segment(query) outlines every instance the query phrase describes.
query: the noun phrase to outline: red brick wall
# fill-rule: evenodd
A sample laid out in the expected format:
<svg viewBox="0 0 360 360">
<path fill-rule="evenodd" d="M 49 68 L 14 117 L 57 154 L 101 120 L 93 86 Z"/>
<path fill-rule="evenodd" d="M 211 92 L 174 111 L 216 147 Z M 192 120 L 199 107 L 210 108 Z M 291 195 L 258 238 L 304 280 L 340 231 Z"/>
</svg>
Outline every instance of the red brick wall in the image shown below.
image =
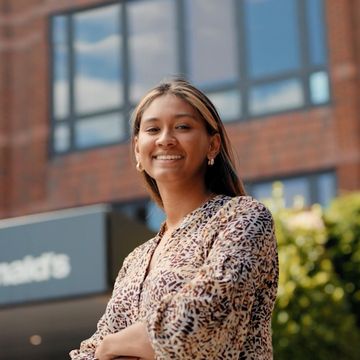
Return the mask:
<svg viewBox="0 0 360 360">
<path fill-rule="evenodd" d="M 285 175 L 330 168 L 334 166 L 336 152 L 332 110 L 328 106 L 306 111 L 290 112 L 285 114 L 254 120 L 240 124 L 231 125 L 230 133 L 240 161 L 239 169 L 243 177 L 252 180 L 276 176 L 276 174 Z"/>
<path fill-rule="evenodd" d="M 337 173 L 340 191 L 353 190 L 360 189 L 360 126 L 359 79 L 358 73 L 359 69 L 359 47 L 360 5 L 358 1 L 343 0 L 338 2 L 328 1 L 328 26 L 330 55 L 331 77 L 334 100 L 334 131 L 336 135 L 336 155 Z"/>
<path fill-rule="evenodd" d="M 11 3 L 11 14 L 0 15 L 0 41 L 5 39 L 0 48 L 0 216 L 4 217 L 100 202 L 127 200 L 146 195 L 132 164 L 128 143 L 86 151 L 52 159 L 48 156 L 49 110 L 50 97 L 47 29 L 48 14 L 71 7 L 99 3 L 99 0 L 0 0 L 0 5 Z M 358 79 L 360 38 L 360 5 L 355 1 L 347 0 L 327 1 L 327 12 L 330 74 L 332 86 L 333 101 L 331 105 L 305 111 L 299 111 L 228 125 L 239 160 L 239 170 L 244 179 L 250 180 L 287 175 L 332 168 L 336 168 L 341 191 L 360 189 L 360 158 L 359 83 Z M 4 23 L 12 31 L 4 35 Z"/>
<path fill-rule="evenodd" d="M 5 21 L 5 17 L 7 16 L 7 7 L 4 2 L 0 2 L 0 218 L 5 213 L 5 209 L 8 205 L 8 200 L 7 193 L 9 186 L 8 178 L 10 170 L 9 143 L 8 144 L 9 124 L 7 121 L 10 98 L 10 94 L 7 88 L 9 81 L 8 77 L 9 71 L 9 57 L 7 39 L 9 30 Z"/>
</svg>

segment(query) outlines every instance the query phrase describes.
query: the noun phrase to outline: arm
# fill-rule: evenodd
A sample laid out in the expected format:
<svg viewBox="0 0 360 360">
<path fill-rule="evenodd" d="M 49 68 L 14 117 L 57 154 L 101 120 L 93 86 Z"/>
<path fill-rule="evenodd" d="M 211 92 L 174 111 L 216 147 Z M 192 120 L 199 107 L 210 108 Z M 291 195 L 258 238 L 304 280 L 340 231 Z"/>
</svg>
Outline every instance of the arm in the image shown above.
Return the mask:
<svg viewBox="0 0 360 360">
<path fill-rule="evenodd" d="M 108 326 L 106 312 L 101 318 L 97 324 L 97 330 L 90 338 L 85 340 L 80 343 L 80 349 L 72 350 L 69 355 L 72 360 L 95 360 L 95 350 L 106 336 L 111 332 Z M 126 274 L 128 266 L 129 260 L 129 255 L 124 261 L 123 265 L 118 274 L 115 284 L 113 294 L 112 296 L 114 296 L 115 291 L 120 281 Z"/>
<path fill-rule="evenodd" d="M 274 242 L 273 226 L 271 214 L 262 204 L 254 201 L 249 204 L 240 202 L 235 197 L 219 216 L 214 226 L 218 229 L 216 237 L 204 265 L 200 268 L 196 276 L 190 281 L 176 294 L 168 294 L 163 298 L 156 311 L 146 319 L 149 336 L 157 359 L 215 359 L 224 358 L 224 351 L 229 358 L 239 358 L 247 335 L 250 318 L 258 287 L 262 283 L 260 265 L 267 252 L 266 246 L 273 246 Z"/>
<path fill-rule="evenodd" d="M 106 323 L 106 315 L 104 314 L 99 321 L 97 325 L 97 329 L 95 333 L 88 339 L 81 342 L 80 349 L 72 350 L 69 355 L 72 360 L 95 360 L 95 351 L 97 346 L 108 333 L 109 335 L 109 330 Z"/>
<path fill-rule="evenodd" d="M 122 359 L 125 357 L 141 358 L 143 360 L 154 360 L 154 353 L 149 338 L 145 324 L 141 322 L 137 322 L 117 333 L 111 334 L 105 337 L 103 341 L 97 349 L 95 355 L 98 360 L 109 360 L 118 358 Z"/>
</svg>

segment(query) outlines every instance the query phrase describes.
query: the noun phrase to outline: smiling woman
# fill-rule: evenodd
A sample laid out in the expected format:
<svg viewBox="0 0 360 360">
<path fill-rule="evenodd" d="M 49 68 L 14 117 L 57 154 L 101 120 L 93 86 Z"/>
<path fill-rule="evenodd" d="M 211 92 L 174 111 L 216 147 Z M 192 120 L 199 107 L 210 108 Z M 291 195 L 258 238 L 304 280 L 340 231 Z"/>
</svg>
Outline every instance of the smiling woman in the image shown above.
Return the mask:
<svg viewBox="0 0 360 360">
<path fill-rule="evenodd" d="M 213 166 L 205 166 L 205 171 L 204 176 L 205 182 L 205 186 L 208 192 L 221 193 L 231 196 L 240 195 L 245 195 L 245 191 L 242 183 L 239 179 L 236 173 L 233 156 L 230 143 L 223 124 L 216 109 L 209 99 L 200 91 L 183 80 L 174 80 L 174 81 L 162 83 L 149 92 L 140 102 L 135 110 L 133 117 L 132 136 L 135 146 L 135 153 L 137 149 L 136 145 L 138 140 L 141 136 L 141 125 L 146 118 L 146 116 L 151 119 L 151 111 L 166 112 L 166 108 L 170 112 L 173 111 L 173 117 L 182 119 L 186 113 L 189 122 L 191 118 L 198 131 L 208 138 L 214 148 L 209 148 L 208 159 L 211 163 L 214 162 Z M 145 170 L 142 174 L 153 198 L 162 207 L 162 199 L 160 195 L 157 182 Z M 194 146 L 198 146 L 199 138 L 192 142 Z M 175 104 L 177 108 L 176 112 L 170 109 Z M 165 103 L 166 107 L 162 109 L 162 103 Z M 219 161 L 214 161 L 216 157 Z M 195 133 L 192 129 L 191 134 Z"/>
<path fill-rule="evenodd" d="M 153 89 L 141 100 L 134 113 L 133 120 L 133 146 L 137 162 L 137 169 L 142 175 L 154 200 L 164 209 L 166 219 L 156 236 L 136 249 L 126 258 L 117 278 L 111 299 L 94 335 L 82 343 L 79 350 L 75 350 L 70 353 L 72 360 L 106 360 L 132 357 L 143 359 L 252 359 L 268 360 L 272 358 L 271 325 L 271 316 L 276 295 L 278 278 L 278 261 L 272 216 L 264 205 L 245 194 L 244 188 L 236 173 L 228 139 L 224 127 L 214 106 L 204 94 L 184 80 L 178 79 L 161 84 Z"/>
</svg>

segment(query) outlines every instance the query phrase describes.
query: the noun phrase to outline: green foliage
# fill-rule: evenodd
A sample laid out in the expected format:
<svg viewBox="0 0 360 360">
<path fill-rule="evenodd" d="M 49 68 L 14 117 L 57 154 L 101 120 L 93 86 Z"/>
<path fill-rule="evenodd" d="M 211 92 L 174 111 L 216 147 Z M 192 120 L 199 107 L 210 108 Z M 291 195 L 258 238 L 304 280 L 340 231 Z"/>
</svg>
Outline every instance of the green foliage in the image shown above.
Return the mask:
<svg viewBox="0 0 360 360">
<path fill-rule="evenodd" d="M 360 327 L 360 193 L 354 193 L 334 200 L 325 215 L 325 223 L 328 230 L 328 239 L 327 248 L 336 270 L 340 277 L 344 285 L 346 296 L 351 305 L 352 310 L 356 317 L 358 327 Z"/>
<path fill-rule="evenodd" d="M 284 209 L 281 197 L 281 185 L 277 184 L 274 192 L 275 196 L 268 205 L 272 208 L 276 226 L 279 253 L 280 273 L 278 297 L 273 316 L 273 331 L 274 359 L 311 360 L 358 359 L 360 348 L 360 334 L 347 294 L 351 288 L 351 294 L 355 296 L 359 288 L 358 284 L 360 267 L 358 262 L 354 266 L 346 265 L 338 255 L 342 254 L 338 249 L 348 243 L 351 236 L 351 252 L 355 243 L 359 250 L 359 221 L 357 227 L 353 224 L 354 212 L 359 217 L 360 201 L 348 200 L 354 201 L 356 210 L 344 212 L 340 205 L 333 205 L 324 217 L 320 206 L 314 206 L 310 209 Z M 347 278 L 338 276 L 336 270 L 339 265 L 334 266 L 333 261 L 334 257 L 341 265 L 342 275 L 346 274 Z M 348 236 L 343 241 L 344 225 L 347 230 Z M 352 257 L 344 257 L 352 262 Z M 355 286 L 350 288 L 349 281 Z M 326 226 L 332 224 L 328 231 Z M 348 209 L 348 203 L 343 205 Z M 343 219 L 339 212 L 347 219 Z M 328 240 L 331 239 L 331 247 Z"/>
</svg>

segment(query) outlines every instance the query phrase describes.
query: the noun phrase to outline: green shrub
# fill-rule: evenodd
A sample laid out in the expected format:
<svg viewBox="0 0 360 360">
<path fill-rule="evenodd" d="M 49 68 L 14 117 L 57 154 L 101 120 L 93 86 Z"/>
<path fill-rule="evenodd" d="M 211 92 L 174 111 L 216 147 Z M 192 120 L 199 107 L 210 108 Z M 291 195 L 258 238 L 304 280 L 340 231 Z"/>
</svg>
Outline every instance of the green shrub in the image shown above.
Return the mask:
<svg viewBox="0 0 360 360">
<path fill-rule="evenodd" d="M 347 297 L 343 280 L 337 275 L 332 261 L 333 257 L 328 251 L 328 233 L 323 218 L 322 209 L 318 206 L 314 206 L 310 209 L 285 209 L 280 197 L 281 191 L 275 189 L 275 196 L 268 205 L 272 208 L 275 220 L 278 243 L 280 269 L 279 290 L 273 318 L 273 331 L 274 359 L 311 360 L 358 359 L 360 351 L 360 332 L 356 325 L 356 320 Z M 336 253 L 335 244 L 331 248 Z"/>
<path fill-rule="evenodd" d="M 358 327 L 360 327 L 360 192 L 336 198 L 332 203 L 330 207 L 325 214 L 325 222 L 328 232 L 328 239 L 327 246 L 328 252 L 333 262 L 336 271 L 343 282 L 346 296 L 351 305 L 352 310 L 356 317 Z"/>
</svg>

